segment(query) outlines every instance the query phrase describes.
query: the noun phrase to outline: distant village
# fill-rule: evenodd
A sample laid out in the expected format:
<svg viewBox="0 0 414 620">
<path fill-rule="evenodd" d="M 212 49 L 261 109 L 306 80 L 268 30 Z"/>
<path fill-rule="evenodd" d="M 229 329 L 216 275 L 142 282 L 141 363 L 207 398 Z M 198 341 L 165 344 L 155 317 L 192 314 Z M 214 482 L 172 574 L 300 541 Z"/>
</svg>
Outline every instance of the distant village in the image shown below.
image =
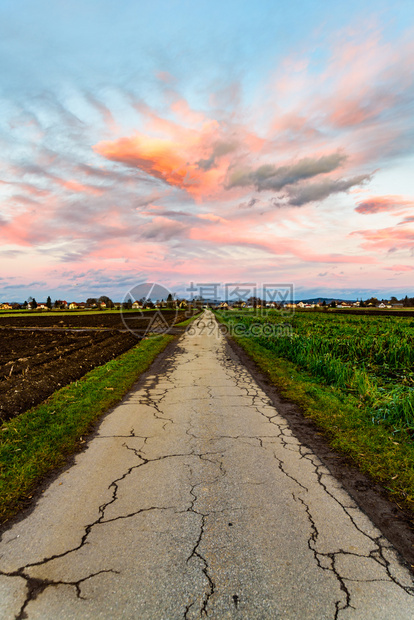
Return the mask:
<svg viewBox="0 0 414 620">
<path fill-rule="evenodd" d="M 25 310 L 29 311 L 74 310 L 102 310 L 111 309 L 115 310 L 126 309 L 134 310 L 153 309 L 186 309 L 191 306 L 208 307 L 219 309 L 258 308 L 283 308 L 287 310 L 300 309 L 325 308 L 329 307 L 336 308 L 382 308 L 395 309 L 407 307 L 414 307 L 414 299 L 407 296 L 400 300 L 395 297 L 379 300 L 374 297 L 364 300 L 351 301 L 326 298 L 320 298 L 295 302 L 293 301 L 269 302 L 256 297 L 251 297 L 245 301 L 240 299 L 228 301 L 205 299 L 200 297 L 190 300 L 177 298 L 170 294 L 167 299 L 157 300 L 146 299 L 136 300 L 129 299 L 123 302 L 115 302 L 105 295 L 98 298 L 89 298 L 85 301 L 52 300 L 49 295 L 45 302 L 38 302 L 30 296 L 24 303 L 10 302 L 0 302 L 0 310 Z"/>
</svg>

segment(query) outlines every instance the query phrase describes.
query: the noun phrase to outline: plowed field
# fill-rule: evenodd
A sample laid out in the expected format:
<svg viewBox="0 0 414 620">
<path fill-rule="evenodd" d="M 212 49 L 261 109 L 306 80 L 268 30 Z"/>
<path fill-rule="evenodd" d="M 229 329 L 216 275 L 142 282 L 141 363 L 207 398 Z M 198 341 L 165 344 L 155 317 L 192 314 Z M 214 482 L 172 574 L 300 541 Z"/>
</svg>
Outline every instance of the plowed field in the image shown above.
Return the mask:
<svg viewBox="0 0 414 620">
<path fill-rule="evenodd" d="M 95 367 L 103 364 L 123 353 L 138 343 L 140 338 L 152 323 L 151 331 L 157 331 L 157 325 L 154 321 L 160 314 L 155 312 L 129 313 L 125 314 L 127 327 L 135 333 L 128 331 L 120 313 L 101 313 L 63 314 L 50 312 L 43 315 L 29 314 L 0 317 L 0 421 L 9 419 L 40 403 L 58 389 L 78 379 Z M 163 311 L 161 328 L 171 325 L 186 318 L 183 313 Z"/>
</svg>

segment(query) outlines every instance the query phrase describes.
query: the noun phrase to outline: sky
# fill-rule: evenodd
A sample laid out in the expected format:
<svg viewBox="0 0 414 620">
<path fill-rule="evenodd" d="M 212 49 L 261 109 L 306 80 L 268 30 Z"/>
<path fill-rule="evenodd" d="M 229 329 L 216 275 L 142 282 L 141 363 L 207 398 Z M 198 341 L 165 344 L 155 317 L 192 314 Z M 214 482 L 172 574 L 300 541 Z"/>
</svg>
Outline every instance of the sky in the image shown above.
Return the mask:
<svg viewBox="0 0 414 620">
<path fill-rule="evenodd" d="M 333 296 L 348 299 L 414 295 L 414 2 L 406 1 L 254 0 L 170 0 L 0 0 L 0 301 L 53 298 L 79 301 L 104 294 L 118 301 L 140 282 L 157 282 L 182 296 L 206 283 L 228 284 L 247 283 L 293 285 L 297 297 Z"/>
</svg>

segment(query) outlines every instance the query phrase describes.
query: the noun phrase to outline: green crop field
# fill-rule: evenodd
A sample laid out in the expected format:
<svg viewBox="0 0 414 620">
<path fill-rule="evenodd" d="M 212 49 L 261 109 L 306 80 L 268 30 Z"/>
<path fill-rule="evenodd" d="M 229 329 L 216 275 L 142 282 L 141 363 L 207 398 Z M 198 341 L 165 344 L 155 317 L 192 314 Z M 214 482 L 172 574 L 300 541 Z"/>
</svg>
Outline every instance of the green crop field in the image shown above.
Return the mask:
<svg viewBox="0 0 414 620">
<path fill-rule="evenodd" d="M 301 312 L 283 316 L 277 311 L 264 311 L 264 315 L 252 310 L 215 312 L 221 324 L 220 330 L 227 329 L 230 335 L 241 345 L 278 389 L 281 396 L 299 405 L 304 416 L 312 419 L 325 436 L 333 449 L 349 457 L 358 468 L 384 487 L 390 498 L 414 514 L 414 318 L 408 317 L 355 315 L 321 312 Z"/>
<path fill-rule="evenodd" d="M 289 317 L 283 317 L 276 311 L 266 311 L 262 317 L 257 313 L 243 311 L 237 312 L 232 311 L 221 317 L 234 328 L 238 324 L 244 324 L 247 334 L 253 325 L 258 326 L 252 331 L 258 334 L 252 336 L 260 345 L 278 357 L 287 359 L 304 369 L 324 383 L 335 386 L 359 398 L 361 406 L 374 423 L 381 422 L 392 425 L 397 429 L 403 427 L 414 432 L 414 319 L 389 316 L 378 317 L 316 313 L 297 313 Z M 291 332 L 287 329 L 276 329 L 273 336 L 271 327 L 279 327 L 283 323 L 292 327 Z"/>
</svg>

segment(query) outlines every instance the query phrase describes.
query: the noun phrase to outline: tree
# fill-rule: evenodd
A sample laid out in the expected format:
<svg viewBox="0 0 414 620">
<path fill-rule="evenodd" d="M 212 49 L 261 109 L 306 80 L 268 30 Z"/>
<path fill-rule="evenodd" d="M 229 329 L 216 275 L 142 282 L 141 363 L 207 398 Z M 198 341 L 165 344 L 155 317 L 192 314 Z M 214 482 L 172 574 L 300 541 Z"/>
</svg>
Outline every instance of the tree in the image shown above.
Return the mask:
<svg viewBox="0 0 414 620">
<path fill-rule="evenodd" d="M 402 301 L 403 307 L 410 307 L 414 306 L 414 298 L 408 298 L 407 294 L 404 299 Z"/>
<path fill-rule="evenodd" d="M 98 305 L 98 300 L 95 298 L 89 298 L 86 300 L 86 304 L 91 307 Z"/>
<path fill-rule="evenodd" d="M 36 298 L 31 298 L 31 302 L 29 302 L 29 304 L 31 308 L 32 309 L 36 309 L 38 305 L 35 299 Z"/>
<path fill-rule="evenodd" d="M 253 306 L 255 309 L 258 305 L 259 306 L 265 305 L 265 302 L 261 300 L 261 298 L 254 296 L 250 297 L 249 297 L 247 301 L 248 305 Z"/>
<path fill-rule="evenodd" d="M 107 308 L 112 308 L 114 305 L 112 301 L 108 296 L 103 295 L 99 297 L 98 302 L 101 303 L 105 303 Z"/>
<path fill-rule="evenodd" d="M 335 308 L 336 308 L 336 301 L 334 300 L 330 303 L 330 307 Z"/>
<path fill-rule="evenodd" d="M 167 299 L 167 308 L 171 309 L 172 307 L 173 309 L 173 301 L 174 303 L 173 297 L 171 293 L 169 293 Z"/>
<path fill-rule="evenodd" d="M 49 310 L 53 309 L 52 308 L 52 303 L 51 298 L 49 295 L 47 298 L 46 305 Z"/>
</svg>

